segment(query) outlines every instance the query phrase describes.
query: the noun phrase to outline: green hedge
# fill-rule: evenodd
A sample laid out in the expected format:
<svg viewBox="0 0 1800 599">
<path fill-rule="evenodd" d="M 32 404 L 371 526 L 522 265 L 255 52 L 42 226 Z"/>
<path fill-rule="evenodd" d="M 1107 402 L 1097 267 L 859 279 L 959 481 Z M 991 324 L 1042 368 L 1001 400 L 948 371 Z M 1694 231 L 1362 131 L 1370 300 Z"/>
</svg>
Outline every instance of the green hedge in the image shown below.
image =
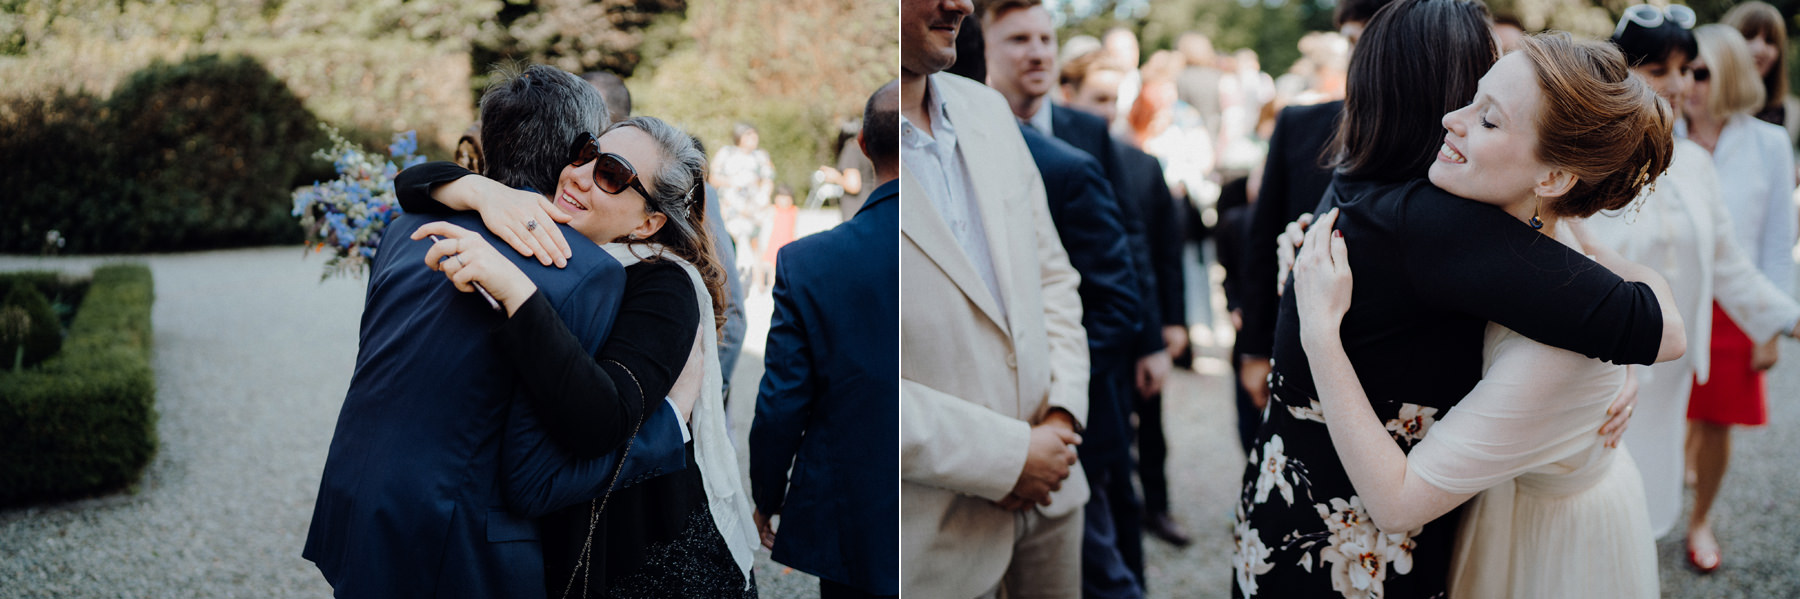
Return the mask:
<svg viewBox="0 0 1800 599">
<path fill-rule="evenodd" d="M 153 282 L 149 270 L 143 265 L 114 265 L 97 268 L 60 354 L 33 369 L 18 373 L 0 373 L 0 505 L 80 496 L 119 488 L 135 482 L 156 451 L 155 381 L 151 368 Z"/>
<path fill-rule="evenodd" d="M 180 63 L 156 62 L 132 75 L 103 102 L 81 94 L 22 100 L 0 115 L 0 164 L 0 189 L 19 190 L 0 206 L 0 252 L 35 252 L 43 249 L 47 232 L 60 231 L 70 253 L 158 251 L 299 242 L 303 234 L 291 217 L 290 191 L 314 161 L 309 155 L 324 143 L 316 122 L 286 85 L 253 59 L 241 56 L 201 55 Z"/>
<path fill-rule="evenodd" d="M 72 44 L 29 60 L 0 59 L 0 80 L 10 81 L 0 101 L 0 203 L 0 252 L 37 253 L 44 250 L 46 233 L 56 229 L 66 238 L 65 253 L 167 251 L 299 243 L 303 234 L 291 214 L 293 188 L 336 177 L 331 165 L 310 156 L 328 143 L 315 123 L 327 121 L 364 147 L 384 148 L 396 131 L 417 130 L 422 154 L 440 158 L 474 118 L 467 51 L 451 45 L 303 35 L 280 39 L 221 40 L 198 45 L 137 40 L 115 44 Z"/>
</svg>

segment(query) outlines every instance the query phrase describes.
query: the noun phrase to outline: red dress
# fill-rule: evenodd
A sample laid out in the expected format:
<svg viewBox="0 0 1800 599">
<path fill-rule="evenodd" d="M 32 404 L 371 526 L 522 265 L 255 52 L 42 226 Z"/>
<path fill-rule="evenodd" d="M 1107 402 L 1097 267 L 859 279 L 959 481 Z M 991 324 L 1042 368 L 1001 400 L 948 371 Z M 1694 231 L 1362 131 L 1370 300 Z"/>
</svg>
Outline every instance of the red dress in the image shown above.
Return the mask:
<svg viewBox="0 0 1800 599">
<path fill-rule="evenodd" d="M 1714 303 L 1710 376 L 1707 384 L 1694 384 L 1687 412 L 1688 419 L 1726 425 L 1760 426 L 1767 423 L 1766 385 L 1763 373 L 1752 369 L 1752 356 L 1755 344 L 1729 317 L 1719 305 Z"/>
<path fill-rule="evenodd" d="M 775 264 L 778 251 L 785 245 L 794 239 L 798 208 L 795 204 L 786 206 L 775 206 L 772 227 L 762 259 L 771 266 Z"/>
</svg>

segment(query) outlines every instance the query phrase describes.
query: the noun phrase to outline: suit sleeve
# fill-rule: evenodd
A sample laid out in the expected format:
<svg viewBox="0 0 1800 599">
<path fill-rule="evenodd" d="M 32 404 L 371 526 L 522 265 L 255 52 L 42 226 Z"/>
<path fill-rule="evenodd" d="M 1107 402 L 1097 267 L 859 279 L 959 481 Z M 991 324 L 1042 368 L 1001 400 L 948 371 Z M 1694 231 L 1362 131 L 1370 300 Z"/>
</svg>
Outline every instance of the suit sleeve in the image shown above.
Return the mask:
<svg viewBox="0 0 1800 599">
<path fill-rule="evenodd" d="M 1800 306 L 1779 287 L 1763 275 L 1737 240 L 1736 230 L 1717 193 L 1718 185 L 1716 171 L 1709 160 L 1698 161 L 1696 168 L 1702 172 L 1699 188 L 1712 191 L 1700 200 L 1711 213 L 1714 227 L 1713 270 L 1714 299 L 1753 341 L 1760 343 L 1791 330 L 1800 319 Z M 1700 313 L 1704 314 L 1710 309 L 1700 306 Z"/>
<path fill-rule="evenodd" d="M 1082 319 L 1089 349 L 1097 351 L 1116 352 L 1123 355 L 1136 348 L 1142 311 L 1140 288 L 1120 210 L 1120 204 L 1101 172 L 1099 163 L 1085 158 L 1073 169 L 1054 168 L 1045 176 L 1046 194 L 1057 196 L 1060 201 L 1046 205 L 1068 261 L 1081 276 L 1078 289 L 1082 310 Z"/>
<path fill-rule="evenodd" d="M 627 280 L 615 327 L 596 356 L 589 357 L 556 312 L 581 309 L 572 305 L 552 307 L 539 292 L 495 332 L 502 354 L 510 357 L 520 375 L 528 405 L 555 447 L 530 439 L 507 438 L 507 499 L 521 513 L 543 507 L 551 510 L 599 495 L 609 473 L 584 463 L 606 458 L 623 447 L 642 418 L 637 436 L 646 442 L 631 444 L 628 467 L 633 457 L 645 459 L 636 476 L 621 472 L 620 483 L 640 480 L 643 474 L 681 470 L 686 458 L 678 421 L 672 424 L 645 418 L 666 411 L 670 421 L 676 418 L 661 398 L 666 397 L 692 349 L 693 335 L 673 333 L 698 328 L 698 308 L 691 284 L 680 267 L 648 264 Z M 570 294 L 571 300 L 587 295 Z M 657 409 L 645 409 L 653 401 Z"/>
<path fill-rule="evenodd" d="M 1767 156 L 1771 167 L 1758 174 L 1769 179 L 1764 185 L 1769 195 L 1749 200 L 1764 203 L 1768 208 L 1759 237 L 1759 267 L 1777 288 L 1788 294 L 1794 293 L 1794 266 L 1793 251 L 1800 226 L 1800 216 L 1793 201 L 1795 164 L 1793 154 L 1787 146 L 1785 137 L 1775 135 L 1771 128 L 1763 155 Z"/>
<path fill-rule="evenodd" d="M 1030 443 L 1030 424 L 1003 415 L 963 399 L 904 378 L 901 382 L 901 473 L 904 481 L 945 489 L 994 501 L 1004 499 L 1016 484 L 1025 465 Z M 945 440 L 971 440 L 966 443 Z"/>
<path fill-rule="evenodd" d="M 1089 356 L 1085 331 L 1082 326 L 1082 306 L 1078 290 L 1080 276 L 1070 264 L 1069 258 L 1050 216 L 1040 178 L 1031 176 L 1026 196 L 1031 205 L 1037 232 L 1038 255 L 1051 378 L 1048 400 L 1049 408 L 1062 408 L 1072 415 L 1078 428 L 1085 426 L 1088 412 Z"/>
<path fill-rule="evenodd" d="M 1157 283 L 1148 233 L 1139 198 L 1124 197 L 1135 187 L 1126 184 L 1125 160 L 1109 135 L 1105 152 L 1111 156 L 1108 173 L 1114 173 L 1113 191 L 1120 195 L 1116 198 L 1121 222 L 1125 229 L 1136 291 L 1139 298 L 1132 355 L 1133 359 L 1163 350 L 1165 345 L 1161 333 L 1162 316 L 1157 293 Z"/>
<path fill-rule="evenodd" d="M 394 179 L 395 192 L 402 210 L 409 213 L 430 214 L 450 214 L 455 212 L 431 197 L 431 192 L 439 185 L 451 182 L 474 173 L 452 162 L 438 161 L 419 164 L 399 172 Z"/>
<path fill-rule="evenodd" d="M 1182 264 L 1183 234 L 1182 216 L 1177 209 L 1172 194 L 1160 172 L 1146 169 L 1148 194 L 1141 199 L 1151 252 L 1151 262 L 1155 275 L 1154 281 L 1162 326 L 1185 326 L 1187 321 L 1185 293 L 1185 275 Z"/>
<path fill-rule="evenodd" d="M 772 293 L 774 308 L 765 350 L 765 371 L 757 396 L 756 410 L 749 435 L 750 475 L 753 499 L 757 509 L 765 515 L 779 514 L 783 505 L 788 481 L 787 474 L 797 453 L 814 398 L 813 377 L 815 361 L 808 343 L 808 324 L 801 297 L 805 290 L 796 288 L 791 279 L 791 245 L 781 250 L 777 261 L 776 278 Z"/>
<path fill-rule="evenodd" d="M 1495 322 L 1545 344 L 1616 363 L 1652 364 L 1660 345 L 1663 322 L 1659 304 L 1648 284 L 1626 281 L 1580 253 L 1532 229 L 1498 208 L 1459 198 L 1422 184 L 1401 205 L 1400 223 L 1406 272 L 1415 291 L 1427 303 Z"/>
<path fill-rule="evenodd" d="M 1243 314 L 1243 328 L 1239 333 L 1237 344 L 1244 356 L 1271 357 L 1279 299 L 1276 289 L 1278 264 L 1275 250 L 1278 237 L 1287 225 L 1286 216 L 1293 201 L 1289 188 L 1287 159 L 1289 139 L 1297 122 L 1287 117 L 1293 113 L 1283 110 L 1272 135 L 1257 202 L 1251 205 L 1242 241 L 1238 286 Z"/>
</svg>

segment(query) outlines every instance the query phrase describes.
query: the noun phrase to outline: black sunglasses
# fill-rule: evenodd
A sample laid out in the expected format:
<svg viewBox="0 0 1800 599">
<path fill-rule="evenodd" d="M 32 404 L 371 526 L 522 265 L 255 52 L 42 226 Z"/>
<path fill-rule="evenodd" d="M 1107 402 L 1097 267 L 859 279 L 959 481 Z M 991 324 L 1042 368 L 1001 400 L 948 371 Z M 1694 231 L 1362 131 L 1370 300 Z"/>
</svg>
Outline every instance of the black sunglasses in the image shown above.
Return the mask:
<svg viewBox="0 0 1800 599">
<path fill-rule="evenodd" d="M 570 150 L 570 166 L 578 168 L 592 161 L 597 161 L 593 170 L 595 184 L 602 190 L 611 194 L 621 193 L 628 188 L 637 190 L 651 210 L 656 210 L 652 195 L 642 186 L 637 172 L 632 164 L 620 155 L 601 151 L 596 137 L 591 133 L 583 132 L 572 142 Z"/>
<path fill-rule="evenodd" d="M 1699 68 L 1692 71 L 1695 82 L 1705 82 L 1709 80 L 1710 76 L 1710 68 Z"/>
</svg>

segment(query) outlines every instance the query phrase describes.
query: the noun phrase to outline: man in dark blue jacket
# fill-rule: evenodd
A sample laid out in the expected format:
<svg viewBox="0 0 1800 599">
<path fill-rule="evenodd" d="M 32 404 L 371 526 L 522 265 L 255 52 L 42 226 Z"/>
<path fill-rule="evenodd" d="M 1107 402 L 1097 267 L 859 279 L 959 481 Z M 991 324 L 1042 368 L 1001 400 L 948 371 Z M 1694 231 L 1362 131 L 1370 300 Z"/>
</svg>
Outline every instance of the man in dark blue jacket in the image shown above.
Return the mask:
<svg viewBox="0 0 1800 599">
<path fill-rule="evenodd" d="M 898 81 L 883 86 L 869 99 L 858 143 L 870 157 L 879 184 L 852 219 L 830 230 L 793 241 L 779 251 L 773 297 L 775 306 L 766 347 L 765 368 L 749 438 L 751 479 L 758 529 L 774 560 L 820 577 L 822 599 L 841 597 L 890 597 L 898 595 L 899 239 L 898 177 L 899 140 Z M 782 515 L 779 536 L 770 518 Z"/>
<path fill-rule="evenodd" d="M 543 558 L 535 516 L 603 494 L 612 482 L 618 456 L 577 459 L 548 441 L 518 391 L 517 377 L 488 335 L 499 317 L 479 296 L 459 293 L 446 278 L 423 263 L 430 241 L 409 242 L 410 233 L 429 221 L 446 220 L 482 234 L 527 273 L 588 351 L 595 352 L 611 327 L 625 278 L 621 265 L 566 225 L 561 227 L 574 252 L 566 268 L 549 267 L 513 252 L 471 213 L 440 219 L 408 214 L 391 223 L 371 271 L 355 372 L 332 440 L 303 556 L 315 563 L 340 597 L 546 597 Z M 533 67 L 483 96 L 482 114 L 491 176 L 514 186 L 550 189 L 567 143 L 521 139 L 519 144 L 501 143 L 533 132 L 568 139 L 583 129 L 597 131 L 606 111 L 593 87 L 553 67 Z M 652 406 L 618 477 L 621 485 L 684 467 L 683 430 L 672 406 Z"/>
</svg>

